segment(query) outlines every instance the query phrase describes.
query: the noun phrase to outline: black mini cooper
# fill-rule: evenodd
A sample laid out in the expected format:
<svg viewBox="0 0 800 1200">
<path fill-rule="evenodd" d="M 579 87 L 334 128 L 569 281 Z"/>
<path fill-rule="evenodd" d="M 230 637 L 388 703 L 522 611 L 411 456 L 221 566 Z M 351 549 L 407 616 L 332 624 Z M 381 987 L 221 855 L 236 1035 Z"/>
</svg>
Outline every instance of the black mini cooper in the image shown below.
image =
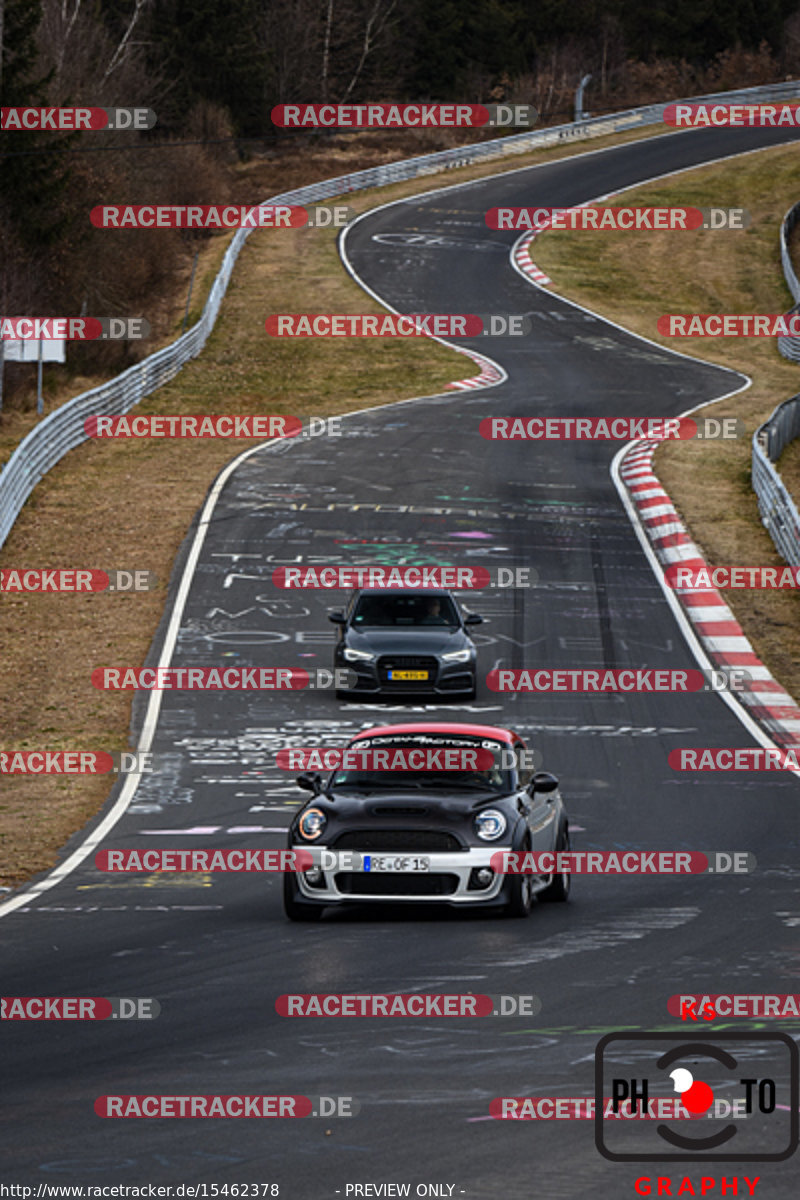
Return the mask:
<svg viewBox="0 0 800 1200">
<path fill-rule="evenodd" d="M 544 900 L 566 901 L 571 881 L 567 871 L 543 876 L 498 873 L 491 859 L 502 850 L 543 852 L 569 849 L 568 819 L 555 776 L 545 772 L 533 772 L 524 742 L 514 731 L 493 726 L 424 723 L 371 728 L 349 742 L 349 763 L 323 779 L 320 774 L 299 776 L 296 783 L 313 794 L 292 821 L 287 846 L 312 851 L 313 867 L 283 876 L 286 916 L 295 921 L 317 920 L 326 907 L 368 903 L 419 903 L 469 907 L 495 907 L 520 918 L 529 915 L 535 895 Z M 386 769 L 386 763 L 411 763 L 416 750 L 416 769 Z M 442 764 L 457 761 L 462 769 L 442 769 Z M 460 752 L 458 758 L 443 759 L 445 750 Z M 463 769 L 464 762 L 476 762 L 480 769 Z M 437 765 L 419 770 L 418 762 Z M 370 769 L 380 757 L 382 769 Z M 373 753 L 389 750 L 389 757 Z"/>
</svg>

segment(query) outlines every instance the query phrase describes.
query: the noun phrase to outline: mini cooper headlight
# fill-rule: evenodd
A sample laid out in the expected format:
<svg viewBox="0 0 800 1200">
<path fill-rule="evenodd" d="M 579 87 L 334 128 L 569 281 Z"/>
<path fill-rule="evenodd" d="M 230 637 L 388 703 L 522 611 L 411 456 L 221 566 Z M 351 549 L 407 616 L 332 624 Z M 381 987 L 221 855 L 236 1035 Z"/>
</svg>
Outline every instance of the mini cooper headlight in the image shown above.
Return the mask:
<svg viewBox="0 0 800 1200">
<path fill-rule="evenodd" d="M 477 836 L 483 840 L 490 841 L 496 840 L 504 834 L 507 828 L 507 821 L 505 816 L 500 810 L 488 808 L 478 813 L 475 818 L 474 825 Z"/>
<path fill-rule="evenodd" d="M 468 649 L 464 649 L 443 654 L 441 659 L 446 662 L 456 663 L 469 661 L 472 652 Z"/>
<path fill-rule="evenodd" d="M 313 807 L 306 810 L 302 815 L 299 821 L 299 831 L 302 837 L 308 840 L 315 840 L 321 835 L 327 823 L 327 815 L 321 810 Z"/>
<path fill-rule="evenodd" d="M 345 660 L 353 662 L 358 661 L 366 661 L 371 662 L 375 660 L 375 655 L 371 653 L 362 651 L 348 647 L 343 650 L 343 656 Z"/>
</svg>

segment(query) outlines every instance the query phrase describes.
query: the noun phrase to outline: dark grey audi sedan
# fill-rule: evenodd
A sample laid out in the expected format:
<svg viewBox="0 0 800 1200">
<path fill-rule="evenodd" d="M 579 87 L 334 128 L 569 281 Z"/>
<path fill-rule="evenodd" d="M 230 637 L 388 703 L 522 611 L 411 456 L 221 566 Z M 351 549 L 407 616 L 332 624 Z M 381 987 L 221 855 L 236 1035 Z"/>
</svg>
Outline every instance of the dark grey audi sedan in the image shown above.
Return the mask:
<svg viewBox="0 0 800 1200">
<path fill-rule="evenodd" d="M 482 617 L 474 613 L 464 615 L 448 589 L 365 589 L 354 592 L 345 611 L 330 612 L 329 619 L 341 629 L 334 656 L 334 668 L 351 668 L 357 678 L 348 692 L 337 692 L 337 698 L 345 699 L 357 692 L 387 698 L 403 694 L 431 695 L 474 699 L 476 692 L 476 648 L 466 628 L 482 623 Z"/>
</svg>

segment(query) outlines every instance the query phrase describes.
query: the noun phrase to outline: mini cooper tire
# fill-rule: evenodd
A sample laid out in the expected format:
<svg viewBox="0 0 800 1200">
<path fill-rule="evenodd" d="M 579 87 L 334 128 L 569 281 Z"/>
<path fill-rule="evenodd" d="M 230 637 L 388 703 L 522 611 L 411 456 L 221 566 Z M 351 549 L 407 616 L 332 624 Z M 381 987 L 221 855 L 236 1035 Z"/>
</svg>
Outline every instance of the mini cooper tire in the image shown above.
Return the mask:
<svg viewBox="0 0 800 1200">
<path fill-rule="evenodd" d="M 545 903 L 560 902 L 568 901 L 571 885 L 571 875 L 569 871 L 554 873 L 550 884 L 539 893 L 539 899 Z M 565 826 L 561 831 L 557 840 L 556 853 L 562 852 L 569 852 L 570 848 L 569 831 Z"/>
<path fill-rule="evenodd" d="M 505 910 L 505 915 L 512 918 L 526 918 L 530 916 L 533 906 L 533 876 L 529 874 L 520 874 L 510 876 L 509 897 Z M 530 852 L 530 841 L 527 837 L 521 849 L 521 853 Z"/>
</svg>

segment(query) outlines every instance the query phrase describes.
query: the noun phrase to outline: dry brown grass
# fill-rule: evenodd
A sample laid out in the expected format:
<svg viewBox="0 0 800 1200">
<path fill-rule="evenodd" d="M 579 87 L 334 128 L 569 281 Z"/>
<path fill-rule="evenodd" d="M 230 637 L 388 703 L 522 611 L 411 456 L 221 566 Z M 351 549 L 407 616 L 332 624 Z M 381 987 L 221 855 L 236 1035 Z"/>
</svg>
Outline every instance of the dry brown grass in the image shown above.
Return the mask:
<svg viewBox="0 0 800 1200">
<path fill-rule="evenodd" d="M 773 341 L 764 339 L 666 339 L 656 332 L 657 317 L 666 312 L 785 312 L 792 302 L 780 267 L 778 228 L 785 211 L 800 197 L 795 146 L 765 151 L 694 171 L 616 196 L 612 203 L 744 207 L 751 213 L 752 225 L 744 231 L 602 233 L 550 232 L 535 239 L 534 259 L 555 280 L 553 289 L 639 333 L 698 358 L 740 370 L 754 380 L 748 391 L 702 411 L 737 416 L 745 422 L 749 436 L 732 442 L 676 442 L 659 447 L 655 460 L 658 473 L 695 540 L 713 565 L 783 564 L 761 523 L 750 481 L 751 434 L 779 402 L 798 392 L 798 369 L 780 356 Z M 727 591 L 725 597 L 759 655 L 793 696 L 800 696 L 800 599 L 792 592 Z M 784 455 L 786 478 L 800 485 L 800 451 L 796 445 Z"/>
</svg>

